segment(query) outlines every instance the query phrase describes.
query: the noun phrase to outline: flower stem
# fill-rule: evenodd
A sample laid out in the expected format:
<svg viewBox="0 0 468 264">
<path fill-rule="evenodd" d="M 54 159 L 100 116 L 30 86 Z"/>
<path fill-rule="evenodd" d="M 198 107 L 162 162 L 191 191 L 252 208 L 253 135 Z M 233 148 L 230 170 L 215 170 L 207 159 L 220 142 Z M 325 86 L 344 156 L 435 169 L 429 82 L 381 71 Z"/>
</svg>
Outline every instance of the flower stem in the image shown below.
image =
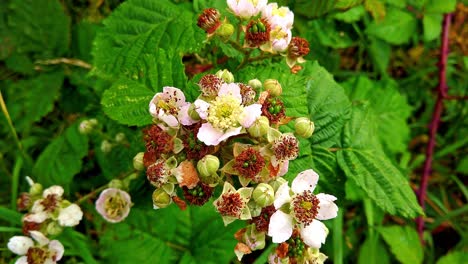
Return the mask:
<svg viewBox="0 0 468 264">
<path fill-rule="evenodd" d="M 443 109 L 443 102 L 447 95 L 448 87 L 446 77 L 446 68 L 449 49 L 449 31 L 452 15 L 453 14 L 444 14 L 443 27 L 441 35 L 441 40 L 442 42 L 440 50 L 440 57 L 438 66 L 439 68 L 439 82 L 437 92 L 437 97 L 431 121 L 429 125 L 429 139 L 426 151 L 426 158 L 424 164 L 420 187 L 417 193 L 419 205 L 424 209 L 428 182 L 432 169 L 432 162 L 436 140 L 437 131 L 441 120 L 441 116 Z M 424 218 L 421 216 L 416 219 L 417 229 L 421 243 L 424 244 L 423 236 L 424 226 Z"/>
<path fill-rule="evenodd" d="M 14 138 L 14 140 L 18 148 L 22 154 L 23 156 L 23 148 L 21 143 L 18 137 L 15 127 L 14 127 L 9 114 L 4 100 L 2 94 L 0 90 L 0 107 L 2 108 L 2 112 L 3 112 L 5 116 L 12 134 Z"/>
<path fill-rule="evenodd" d="M 92 67 L 90 64 L 81 60 L 73 58 L 54 58 L 56 59 L 40 60 L 36 61 L 35 63 L 39 65 L 52 65 L 65 64 L 80 67 L 86 69 L 91 69 Z"/>
</svg>

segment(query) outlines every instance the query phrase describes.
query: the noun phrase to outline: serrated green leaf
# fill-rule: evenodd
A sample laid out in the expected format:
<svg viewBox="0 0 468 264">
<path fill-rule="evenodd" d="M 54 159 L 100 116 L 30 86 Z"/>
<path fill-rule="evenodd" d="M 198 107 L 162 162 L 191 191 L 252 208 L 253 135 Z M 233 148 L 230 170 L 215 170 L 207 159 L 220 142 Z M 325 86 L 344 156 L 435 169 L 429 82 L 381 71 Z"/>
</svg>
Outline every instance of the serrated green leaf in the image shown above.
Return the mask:
<svg viewBox="0 0 468 264">
<path fill-rule="evenodd" d="M 427 0 L 427 4 L 425 6 L 425 11 L 428 13 L 438 13 L 440 14 L 445 13 L 449 13 L 455 11 L 457 2 L 456 0 Z"/>
<path fill-rule="evenodd" d="M 119 263 L 123 264 L 136 262 L 145 263 L 229 263 L 234 256 L 233 249 L 236 243 L 233 234 L 240 225 L 236 222 L 224 227 L 221 217 L 216 213 L 212 204 L 208 203 L 202 207 L 191 207 L 183 211 L 173 205 L 163 210 L 140 209 L 134 208 L 126 222 L 106 227 L 106 231 L 102 234 L 100 242 L 106 260 L 110 263 Z M 206 228 L 209 224 L 210 228 Z"/>
<path fill-rule="evenodd" d="M 8 23 L 15 41 L 17 52 L 22 53 L 34 52 L 41 58 L 47 58 L 64 55 L 68 49 L 70 36 L 69 37 L 70 17 L 65 14 L 63 7 L 58 0 L 12 0 L 9 6 Z"/>
<path fill-rule="evenodd" d="M 337 0 L 335 4 L 335 8 L 340 9 L 347 9 L 355 6 L 360 4 L 365 1 L 363 0 Z"/>
<path fill-rule="evenodd" d="M 364 15 L 365 15 L 366 11 L 363 5 L 358 5 L 344 12 L 340 12 L 333 15 L 333 18 L 347 23 L 351 23 L 359 21 Z"/>
<path fill-rule="evenodd" d="M 344 192 L 345 184 L 345 179 L 343 173 L 339 170 L 338 165 L 336 159 L 336 154 L 323 147 L 313 146 L 312 149 L 312 163 L 311 168 L 313 168 L 320 176 L 319 192 L 331 193 L 335 196 L 340 200 L 345 198 Z"/>
<path fill-rule="evenodd" d="M 155 94 L 155 93 L 140 83 L 135 81 L 123 78 L 113 84 L 109 89 L 104 92 L 102 99 L 102 104 L 104 112 L 112 119 L 122 124 L 142 126 L 151 124 L 152 118 L 149 112 L 149 103 Z"/>
<path fill-rule="evenodd" d="M 415 229 L 408 226 L 389 226 L 379 228 L 378 230 L 387 244 L 389 245 L 392 252 L 399 261 L 404 264 L 417 264 L 422 263 L 424 255 L 418 235 Z"/>
<path fill-rule="evenodd" d="M 378 263 L 381 264 L 390 264 L 390 258 L 388 253 L 384 245 L 378 238 L 378 235 L 373 237 L 367 237 L 363 244 L 361 246 L 359 250 L 358 260 L 358 264 Z"/>
<path fill-rule="evenodd" d="M 73 180 L 73 177 L 81 170 L 82 162 L 82 158 L 88 153 L 88 138 L 80 133 L 79 132 L 77 122 L 75 124 L 67 128 L 64 133 L 53 140 L 44 150 L 39 156 L 33 168 L 33 177 L 37 179 L 37 181 L 45 186 L 55 185 L 59 185 L 63 186 L 65 190 L 68 190 Z"/>
<path fill-rule="evenodd" d="M 464 264 L 468 262 L 468 255 L 463 251 L 453 251 L 442 257 L 438 260 L 436 264 Z"/>
<path fill-rule="evenodd" d="M 405 11 L 395 8 L 389 8 L 387 13 L 384 19 L 380 21 L 374 21 L 369 25 L 367 29 L 367 33 L 372 36 L 379 38 L 391 44 L 400 45 L 408 42 L 415 33 L 417 24 L 416 18 L 411 14 Z"/>
<path fill-rule="evenodd" d="M 394 167 L 388 159 L 384 156 L 375 152 L 349 149 L 345 149 L 337 151 L 337 160 L 340 167 L 345 173 L 348 178 L 353 180 L 379 207 L 391 214 L 398 214 L 405 217 L 412 218 L 423 213 L 416 200 L 416 197 L 407 180 L 398 169 Z"/>
<path fill-rule="evenodd" d="M 423 18 L 423 22 L 424 38 L 425 41 L 431 41 L 438 38 L 439 37 L 442 30 L 442 22 L 443 18 L 442 14 L 425 14 Z"/>
<path fill-rule="evenodd" d="M 336 48 L 334 49 L 341 48 L 346 48 L 357 45 L 350 37 L 346 31 L 339 29 L 335 22 L 331 19 L 316 19 L 308 22 L 309 30 L 313 31 L 314 37 L 318 39 L 322 45 L 329 47 Z"/>
<path fill-rule="evenodd" d="M 160 49 L 176 49 L 174 55 L 181 57 L 180 52 L 196 52 L 202 47 L 206 36 L 205 32 L 197 27 L 192 14 L 165 0 L 158 1 L 146 0 L 130 0 L 119 6 L 104 22 L 104 28 L 97 35 L 93 51 L 95 68 L 94 73 L 104 77 L 115 78 L 123 74 L 130 78 L 138 70 L 144 57 L 155 53 Z M 150 73 L 142 71 L 143 76 Z"/>
<path fill-rule="evenodd" d="M 325 0 L 317 0 L 313 1 L 307 0 L 296 0 L 294 3 L 294 10 L 293 10 L 295 14 L 299 14 L 305 16 L 309 18 L 314 18 L 319 17 L 331 11 L 335 8 L 335 1 Z"/>
<path fill-rule="evenodd" d="M 386 42 L 377 38 L 375 38 L 371 37 L 369 49 L 369 51 L 373 64 L 376 65 L 377 70 L 379 71 L 381 75 L 387 75 L 387 68 L 389 64 L 391 53 L 391 46 Z"/>
<path fill-rule="evenodd" d="M 63 82 L 64 76 L 63 72 L 59 71 L 58 72 L 44 73 L 34 78 L 21 80 L 14 83 L 10 84 L 6 90 L 6 104 L 15 127 L 19 131 L 27 130 L 34 122 L 38 121 L 47 114 L 52 111 L 54 107 L 54 103 L 58 98 L 61 86 Z"/>
</svg>

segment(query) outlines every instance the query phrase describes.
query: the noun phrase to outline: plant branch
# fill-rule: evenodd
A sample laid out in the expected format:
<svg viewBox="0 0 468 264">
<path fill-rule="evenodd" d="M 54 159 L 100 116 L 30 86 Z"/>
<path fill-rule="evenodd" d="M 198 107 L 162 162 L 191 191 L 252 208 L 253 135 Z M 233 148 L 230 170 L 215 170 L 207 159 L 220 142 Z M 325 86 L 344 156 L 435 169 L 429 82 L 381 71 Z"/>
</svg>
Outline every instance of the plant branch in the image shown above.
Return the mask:
<svg viewBox="0 0 468 264">
<path fill-rule="evenodd" d="M 24 154 L 23 147 L 20 141 L 15 128 L 13 125 L 13 124 L 4 100 L 1 91 L 0 92 L 0 106 L 4 114 L 7 121 L 9 127 L 13 136 L 15 142 L 22 156 L 26 159 L 26 155 Z"/>
<path fill-rule="evenodd" d="M 442 42 L 440 50 L 440 57 L 438 66 L 439 70 L 439 82 L 437 90 L 437 97 L 431 121 L 429 125 L 429 139 L 426 151 L 426 158 L 424 164 L 420 187 L 417 193 L 419 205 L 420 204 L 424 211 L 428 182 L 432 170 L 432 162 L 436 141 L 437 131 L 441 120 L 441 116 L 443 109 L 443 100 L 447 97 L 448 85 L 447 87 L 446 72 L 447 61 L 449 50 L 449 31 L 452 15 L 453 14 L 444 14 L 443 27 L 441 35 L 441 40 Z M 421 243 L 424 244 L 423 236 L 424 226 L 424 218 L 421 216 L 416 219 L 417 229 Z"/>
<path fill-rule="evenodd" d="M 65 64 L 79 67 L 87 69 L 91 69 L 93 67 L 90 64 L 81 60 L 72 58 L 54 58 L 56 59 L 40 60 L 36 61 L 35 64 L 42 65 L 52 65 Z"/>
</svg>

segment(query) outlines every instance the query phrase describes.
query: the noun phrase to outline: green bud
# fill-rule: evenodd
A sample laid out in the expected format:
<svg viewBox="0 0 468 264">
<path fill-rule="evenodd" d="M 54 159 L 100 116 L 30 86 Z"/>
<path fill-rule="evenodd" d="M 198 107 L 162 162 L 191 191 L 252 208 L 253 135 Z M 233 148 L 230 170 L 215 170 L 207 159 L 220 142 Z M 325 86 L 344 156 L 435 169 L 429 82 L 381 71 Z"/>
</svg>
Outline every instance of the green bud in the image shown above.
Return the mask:
<svg viewBox="0 0 468 264">
<path fill-rule="evenodd" d="M 63 232 L 63 227 L 59 225 L 56 221 L 53 221 L 49 223 L 46 228 L 46 233 L 53 236 L 58 235 Z"/>
<path fill-rule="evenodd" d="M 122 189 L 124 187 L 124 183 L 120 180 L 118 179 L 114 179 L 110 181 L 108 185 L 110 187 L 108 188 Z"/>
<path fill-rule="evenodd" d="M 260 80 L 256 79 L 253 79 L 249 81 L 248 84 L 251 87 L 255 90 L 257 91 L 261 89 L 262 88 L 262 84 Z"/>
<path fill-rule="evenodd" d="M 195 104 L 191 104 L 188 110 L 188 114 L 190 117 L 191 118 L 195 120 L 200 120 L 200 117 L 198 113 L 195 109 Z"/>
<path fill-rule="evenodd" d="M 220 37 L 223 41 L 227 41 L 232 35 L 234 33 L 235 29 L 233 25 L 228 23 L 222 23 L 219 27 L 215 32 L 216 35 Z"/>
<path fill-rule="evenodd" d="M 267 183 L 274 189 L 275 193 L 281 185 L 287 182 L 284 178 L 280 177 L 276 178 L 276 179 L 269 182 Z"/>
<path fill-rule="evenodd" d="M 254 137 L 261 137 L 267 134 L 269 126 L 270 126 L 268 118 L 264 116 L 260 116 L 247 130 L 250 135 Z"/>
<path fill-rule="evenodd" d="M 234 82 L 234 78 L 233 74 L 229 71 L 225 69 L 223 70 L 219 70 L 215 75 L 220 78 L 224 80 L 227 83 L 232 83 Z"/>
<path fill-rule="evenodd" d="M 257 23 L 258 30 L 261 32 L 265 32 L 266 30 L 266 28 L 264 24 L 260 21 Z"/>
<path fill-rule="evenodd" d="M 256 203 L 263 207 L 269 206 L 269 205 L 273 204 L 274 200 L 274 191 L 273 187 L 265 183 L 259 183 L 253 192 L 253 197 Z"/>
<path fill-rule="evenodd" d="M 280 84 L 277 80 L 273 79 L 268 79 L 264 81 L 264 86 L 265 90 L 269 92 L 271 96 L 280 96 L 282 92 L 282 88 Z"/>
<path fill-rule="evenodd" d="M 308 138 L 312 136 L 315 127 L 313 122 L 309 120 L 310 119 L 303 117 L 299 117 L 301 118 L 297 118 L 295 122 L 295 130 L 296 134 L 304 138 Z"/>
<path fill-rule="evenodd" d="M 253 24 L 250 29 L 250 32 L 253 33 L 258 33 L 258 29 L 257 24 Z"/>
<path fill-rule="evenodd" d="M 119 143 L 125 142 L 124 141 L 126 137 L 124 133 L 120 132 L 121 133 L 117 133 L 115 136 L 115 141 Z"/>
<path fill-rule="evenodd" d="M 135 170 L 140 171 L 144 170 L 145 168 L 143 161 L 144 153 L 145 152 L 140 152 L 136 154 L 133 159 L 133 166 Z"/>
<path fill-rule="evenodd" d="M 160 188 L 154 191 L 152 195 L 153 205 L 154 209 L 164 208 L 171 204 L 172 200 L 170 196 L 164 189 Z"/>
<path fill-rule="evenodd" d="M 202 159 L 198 161 L 197 165 L 197 169 L 200 174 L 201 177 L 208 177 L 217 173 L 217 171 L 219 168 L 220 164 L 219 159 L 215 156 L 211 155 L 207 155 L 202 158 Z"/>
<path fill-rule="evenodd" d="M 109 153 L 112 149 L 113 147 L 112 143 L 107 140 L 103 140 L 101 143 L 101 144 L 100 148 L 103 153 Z"/>
<path fill-rule="evenodd" d="M 35 196 L 42 195 L 43 190 L 43 186 L 39 183 L 33 183 L 30 187 L 29 193 L 31 196 Z"/>
</svg>

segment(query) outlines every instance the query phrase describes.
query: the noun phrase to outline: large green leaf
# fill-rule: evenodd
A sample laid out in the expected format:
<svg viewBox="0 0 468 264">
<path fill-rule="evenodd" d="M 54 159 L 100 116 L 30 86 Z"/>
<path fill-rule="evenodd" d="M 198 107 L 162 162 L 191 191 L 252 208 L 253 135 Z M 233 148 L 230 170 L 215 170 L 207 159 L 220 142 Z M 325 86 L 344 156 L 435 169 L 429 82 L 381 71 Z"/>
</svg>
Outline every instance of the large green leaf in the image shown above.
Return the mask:
<svg viewBox="0 0 468 264">
<path fill-rule="evenodd" d="M 233 234 L 239 227 L 240 223 L 236 222 L 224 227 L 221 217 L 216 213 L 212 204 L 209 203 L 202 207 L 190 207 L 186 210 L 182 211 L 174 205 L 162 210 L 155 211 L 149 208 L 141 209 L 132 209 L 129 217 L 124 223 L 108 226 L 100 237 L 100 243 L 107 263 L 176 263 L 228 263 L 234 256 L 234 247 L 236 243 Z"/>
<path fill-rule="evenodd" d="M 78 129 L 78 123 L 75 124 L 66 129 L 65 132 L 53 140 L 44 150 L 39 156 L 38 159 L 33 168 L 33 176 L 37 181 L 46 186 L 53 185 L 61 185 L 67 190 L 73 181 L 73 177 L 81 170 L 82 164 L 82 158 L 88 153 L 88 138 L 80 133 Z"/>
<path fill-rule="evenodd" d="M 322 45 L 333 48 L 337 49 L 342 48 L 346 48 L 357 45 L 351 38 L 348 33 L 340 29 L 337 25 L 334 20 L 326 18 L 323 19 L 319 19 L 313 20 L 308 23 L 308 29 L 313 33 L 314 37 L 318 39 Z"/>
<path fill-rule="evenodd" d="M 378 229 L 384 240 L 389 245 L 392 252 L 399 261 L 404 264 L 417 264 L 422 263 L 424 255 L 418 235 L 415 229 L 411 227 L 407 226 L 389 226 L 387 227 L 382 227 Z"/>
<path fill-rule="evenodd" d="M 196 26 L 192 14 L 166 0 L 155 1 L 149 0 L 130 0 L 119 6 L 104 22 L 104 27 L 97 35 L 93 51 L 95 68 L 94 72 L 103 77 L 117 77 L 123 74 L 130 77 L 149 74 L 143 65 L 144 57 L 157 53 L 160 48 L 167 49 L 175 49 L 177 53 L 171 54 L 180 57 L 180 52 L 195 52 L 200 49 L 206 36 L 204 32 Z"/>
<path fill-rule="evenodd" d="M 388 252 L 385 247 L 385 246 L 378 236 L 369 236 L 360 247 L 359 251 L 358 260 L 358 264 L 378 263 L 381 264 L 390 264 L 390 257 Z"/>
<path fill-rule="evenodd" d="M 49 58 L 55 56 L 61 56 L 65 54 L 68 49 L 70 35 L 69 31 L 70 21 L 70 17 L 65 14 L 63 7 L 58 0 L 12 0 L 9 6 L 8 23 L 16 44 L 16 51 L 20 53 L 34 52 L 41 58 Z"/>
<path fill-rule="evenodd" d="M 453 251 L 455 252 L 450 252 L 450 253 L 440 258 L 437 262 L 437 264 L 461 264 L 468 263 L 468 255 L 463 251 Z"/>
<path fill-rule="evenodd" d="M 333 193 L 334 196 L 338 197 L 340 200 L 345 198 L 344 191 L 345 183 L 345 179 L 343 174 L 341 170 L 339 170 L 336 158 L 336 154 L 323 147 L 313 146 L 312 149 L 312 167 L 320 176 L 319 192 L 320 191 L 327 193 Z"/>
<path fill-rule="evenodd" d="M 423 22 L 424 38 L 425 41 L 431 41 L 438 38 L 442 30 L 442 25 L 443 15 L 441 14 L 425 14 L 423 18 Z"/>
<path fill-rule="evenodd" d="M 455 11 L 457 2 L 456 0 L 428 0 L 425 7 L 425 11 L 429 13 L 438 13 L 440 14 L 445 13 L 449 13 Z"/>
<path fill-rule="evenodd" d="M 317 0 L 313 1 L 307 0 L 298 0 L 294 1 L 294 8 L 293 10 L 295 14 L 297 14 L 305 16 L 309 18 L 315 18 L 323 15 L 331 11 L 335 8 L 335 0 Z"/>
<path fill-rule="evenodd" d="M 395 8 L 389 8 L 387 13 L 385 17 L 382 21 L 374 21 L 368 26 L 367 31 L 368 34 L 376 37 L 386 41 L 391 44 L 400 45 L 408 42 L 413 35 L 414 35 L 416 31 L 417 21 L 415 17 L 411 14 L 405 11 Z"/>
</svg>

